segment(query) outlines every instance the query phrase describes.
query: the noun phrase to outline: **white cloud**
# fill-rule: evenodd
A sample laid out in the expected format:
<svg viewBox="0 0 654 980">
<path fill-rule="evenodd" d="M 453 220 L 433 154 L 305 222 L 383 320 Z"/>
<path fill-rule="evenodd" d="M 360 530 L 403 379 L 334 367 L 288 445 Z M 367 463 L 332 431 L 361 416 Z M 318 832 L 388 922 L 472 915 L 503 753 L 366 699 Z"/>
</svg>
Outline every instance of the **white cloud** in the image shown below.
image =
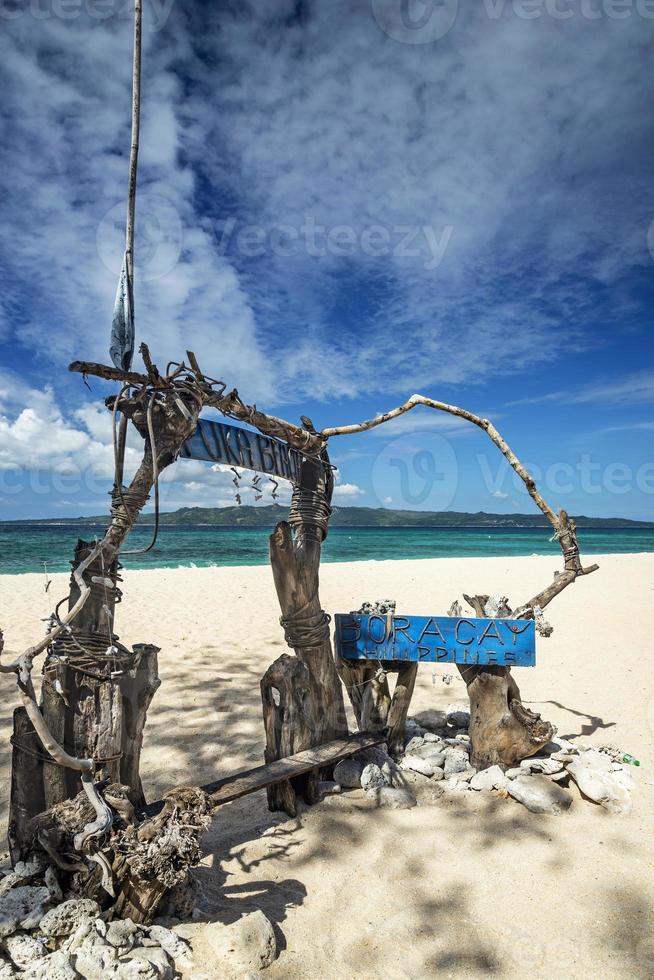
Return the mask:
<svg viewBox="0 0 654 980">
<path fill-rule="evenodd" d="M 0 372 L 0 404 L 2 411 L 0 418 L 0 469 L 16 469 L 41 470 L 68 473 L 87 468 L 109 475 L 112 470 L 107 446 L 95 438 L 91 432 L 75 425 L 73 420 L 65 418 L 56 402 L 52 389 L 47 386 L 43 391 L 31 388 L 7 372 Z"/>
<path fill-rule="evenodd" d="M 492 493 L 493 498 L 494 497 L 500 499 L 505 499 L 509 496 L 507 493 L 497 490 Z"/>
<path fill-rule="evenodd" d="M 39 391 L 31 388 L 9 373 L 0 371 L 0 470 L 19 470 L 35 473 L 53 473 L 67 476 L 66 492 L 91 490 L 101 495 L 109 491 L 114 477 L 114 464 L 111 414 L 102 403 L 90 403 L 68 415 L 61 410 L 51 390 Z M 180 458 L 160 474 L 160 503 L 165 510 L 181 506 L 225 507 L 237 504 L 237 492 L 243 505 L 290 504 L 291 484 L 281 479 L 274 481 L 266 475 L 236 467 Z M 129 426 L 124 475 L 128 479 L 142 460 L 143 442 L 134 427 Z M 341 483 L 341 474 L 336 469 L 334 499 L 352 499 L 364 493 L 355 483 Z M 76 506 L 60 499 L 59 506 Z M 153 507 L 153 496 L 148 507 Z"/>
<path fill-rule="evenodd" d="M 334 466 L 333 471 L 335 484 L 333 494 L 334 500 L 344 499 L 356 497 L 364 494 L 364 491 L 357 485 L 353 483 L 342 483 L 342 473 L 338 467 Z"/>
<path fill-rule="evenodd" d="M 0 234 L 0 250 L 15 281 L 29 291 L 29 318 L 16 334 L 17 343 L 39 349 L 42 359 L 60 363 L 78 356 L 106 360 L 111 312 L 121 258 L 127 174 L 131 33 L 129 17 L 94 21 L 81 16 L 66 22 L 54 17 L 37 20 L 26 15 L 5 24 L 2 62 L 4 111 L 12 118 L 11 140 L 2 140 L 0 170 L 14 182 L 4 193 L 5 218 Z M 186 36 L 176 44 L 160 44 L 161 36 L 144 32 L 144 88 L 140 180 L 137 200 L 136 307 L 139 340 L 148 340 L 158 361 L 182 357 L 187 348 L 193 348 L 210 375 L 218 366 L 234 383 L 246 385 L 253 398 L 270 397 L 272 372 L 256 337 L 254 314 L 232 265 L 216 253 L 212 235 L 201 227 L 194 205 L 195 182 L 192 170 L 181 162 L 179 152 L 185 135 L 179 104 L 181 85 L 172 65 L 185 48 Z M 220 345 L 219 365 L 215 355 L 217 341 Z"/>
<path fill-rule="evenodd" d="M 346 483 L 335 486 L 333 496 L 335 500 L 348 499 L 363 495 L 364 491 L 357 485 L 352 483 Z"/>
<path fill-rule="evenodd" d="M 508 14 L 489 21 L 481 5 L 469 5 L 446 38 L 424 48 L 393 42 L 379 29 L 367 5 L 341 1 L 308 5 L 278 0 L 272 4 L 173 6 L 163 30 L 144 33 L 143 117 L 136 262 L 137 330 L 160 363 L 193 347 L 206 370 L 242 387 L 249 400 L 328 398 L 473 383 L 556 359 L 588 342 L 598 290 L 611 285 L 602 320 L 610 327 L 629 300 L 620 281 L 625 272 L 651 261 L 645 245 L 649 188 L 644 169 L 627 170 L 625 145 L 648 145 L 647 73 L 623 70 L 642 59 L 643 18 L 589 23 L 585 18 L 524 20 Z M 0 302 L 0 331 L 15 330 L 13 338 L 58 365 L 74 356 L 106 358 L 109 322 L 120 255 L 128 144 L 131 26 L 128 17 L 65 20 L 24 16 L 5 23 L 2 40 L 3 108 L 11 137 L 0 146 L 0 168 L 5 212 L 0 247 L 16 296 L 7 291 Z M 347 225 L 359 242 L 352 255 L 272 254 L 255 261 L 240 252 L 220 254 L 217 220 L 257 223 L 267 235 L 284 223 L 297 232 L 309 218 L 326 229 Z M 374 225 L 389 233 L 393 247 L 382 258 L 368 254 L 360 242 Z M 433 270 L 427 229 L 436 238 L 453 228 L 441 265 Z M 413 257 L 400 254 L 402 227 L 415 236 Z"/>
</svg>

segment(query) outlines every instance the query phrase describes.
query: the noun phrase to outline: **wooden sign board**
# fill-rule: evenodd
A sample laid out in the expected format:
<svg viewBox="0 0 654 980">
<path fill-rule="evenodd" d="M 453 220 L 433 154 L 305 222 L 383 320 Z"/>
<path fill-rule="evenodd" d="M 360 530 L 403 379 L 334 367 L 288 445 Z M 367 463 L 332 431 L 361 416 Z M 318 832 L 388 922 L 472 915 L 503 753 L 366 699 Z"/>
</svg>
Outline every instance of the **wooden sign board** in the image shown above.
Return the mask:
<svg viewBox="0 0 654 980">
<path fill-rule="evenodd" d="M 533 620 L 526 620 L 385 615 L 336 614 L 335 619 L 336 649 L 343 659 L 381 661 L 455 663 L 484 666 L 533 666 L 535 662 L 535 624 Z"/>
<path fill-rule="evenodd" d="M 200 419 L 195 431 L 182 448 L 181 457 L 209 461 L 256 471 L 296 483 L 299 481 L 302 454 L 282 441 L 225 423 Z"/>
</svg>

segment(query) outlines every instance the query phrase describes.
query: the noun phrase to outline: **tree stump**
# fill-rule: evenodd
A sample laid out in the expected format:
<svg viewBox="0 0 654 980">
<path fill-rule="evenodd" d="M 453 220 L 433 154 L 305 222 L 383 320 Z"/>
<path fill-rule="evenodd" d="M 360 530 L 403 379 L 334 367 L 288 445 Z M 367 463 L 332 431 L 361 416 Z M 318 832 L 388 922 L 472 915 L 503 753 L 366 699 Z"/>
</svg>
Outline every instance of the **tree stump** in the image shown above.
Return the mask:
<svg viewBox="0 0 654 980">
<path fill-rule="evenodd" d="M 274 580 L 282 612 L 282 621 L 289 624 L 299 621 L 314 623 L 324 616 L 319 597 L 320 540 L 301 532 L 297 533 L 294 541 L 290 523 L 280 522 L 270 537 L 270 556 Z M 332 653 L 331 638 L 328 629 L 316 643 L 297 645 L 292 641 L 299 639 L 292 630 L 286 629 L 287 641 L 309 672 L 312 707 L 311 716 L 314 725 L 313 744 L 318 745 L 345 735 L 347 730 L 342 692 Z"/>
<path fill-rule="evenodd" d="M 12 765 L 8 835 L 9 848 L 12 866 L 27 857 L 30 849 L 31 839 L 29 824 L 31 818 L 45 809 L 43 770 L 47 765 L 41 744 L 33 729 L 24 707 L 17 707 L 13 712 Z"/>
<path fill-rule="evenodd" d="M 471 763 L 480 770 L 494 764 L 509 768 L 535 753 L 555 736 L 556 730 L 552 724 L 541 719 L 540 714 L 533 712 L 522 704 L 519 689 L 509 667 L 480 667 L 459 665 L 459 670 L 466 684 L 470 703 L 470 719 Z M 483 596 L 464 596 L 480 618 L 487 615 L 485 608 L 490 597 Z M 497 614 L 502 617 L 511 616 L 511 611 L 505 601 Z"/>
<path fill-rule="evenodd" d="M 509 769 L 535 753 L 555 736 L 556 730 L 552 724 L 542 719 L 540 714 L 533 712 L 521 703 L 519 689 L 508 667 L 473 667 L 471 671 L 463 674 L 470 701 L 470 717 L 471 763 L 480 770 L 496 763 Z"/>
<path fill-rule="evenodd" d="M 376 732 L 383 731 L 386 727 L 392 699 L 387 677 L 388 665 L 383 668 L 369 662 L 356 663 L 339 659 L 337 665 L 338 672 L 345 686 L 352 705 L 359 731 Z"/>
<path fill-rule="evenodd" d="M 372 732 L 387 731 L 390 753 L 397 753 L 404 748 L 406 721 L 417 674 L 418 664 L 408 663 L 395 668 L 386 662 L 383 668 L 364 662 L 358 663 L 340 659 L 337 666 L 351 702 L 359 730 Z M 394 690 L 391 696 L 387 673 L 396 673 L 397 677 Z"/>
<path fill-rule="evenodd" d="M 269 667 L 261 681 L 264 724 L 266 736 L 265 762 L 269 763 L 312 747 L 315 722 L 311 715 L 312 706 L 310 673 L 305 663 L 285 653 Z M 309 805 L 318 801 L 319 770 L 315 770 L 307 774 L 267 787 L 268 806 L 271 811 L 284 811 L 293 818 L 297 812 L 296 797 L 301 795 Z"/>
<path fill-rule="evenodd" d="M 348 734 L 342 690 L 333 655 L 328 617 L 322 609 L 319 596 L 319 571 L 322 542 L 327 533 L 333 478 L 326 451 L 318 458 L 302 457 L 298 483 L 294 486 L 289 522 L 279 522 L 269 540 L 270 558 L 274 582 L 282 613 L 281 619 L 287 643 L 307 671 L 291 669 L 287 662 L 282 670 L 279 659 L 271 669 L 284 688 L 277 688 L 288 706 L 293 705 L 293 715 L 282 717 L 270 703 L 262 685 L 267 731 L 267 761 L 283 756 L 281 741 L 308 748 L 334 740 Z M 291 787 L 269 795 L 269 805 L 292 809 Z M 303 786 L 302 791 L 308 802 L 317 800 L 319 774 L 313 774 Z M 276 686 L 267 674 L 266 693 Z M 279 734 L 268 728 L 281 723 L 282 727 Z M 312 432 L 310 420 L 303 419 L 306 428 Z M 298 727 L 297 733 L 291 732 L 294 725 Z"/>
<path fill-rule="evenodd" d="M 394 754 L 403 751 L 406 738 L 406 722 L 417 675 L 418 669 L 418 663 L 407 663 L 400 666 L 397 672 L 397 678 L 388 714 L 387 721 L 389 753 Z"/>
<path fill-rule="evenodd" d="M 130 799 L 135 806 L 145 803 L 139 772 L 140 754 L 148 707 L 159 684 L 157 665 L 158 646 L 137 643 L 131 652 L 121 644 L 113 626 L 115 607 L 121 595 L 117 586 L 118 574 L 117 559 L 106 569 L 99 557 L 89 568 L 85 576 L 92 581 L 91 594 L 72 627 L 70 634 L 59 637 L 52 645 L 45 660 L 42 690 L 42 712 L 49 729 L 57 741 L 78 758 L 93 758 L 107 780 L 130 786 Z M 45 806 L 49 808 L 76 795 L 81 787 L 79 773 L 51 764 L 44 771 Z M 81 540 L 77 543 L 73 565 L 77 568 L 94 546 Z M 72 574 L 69 607 L 77 601 L 79 590 Z"/>
</svg>

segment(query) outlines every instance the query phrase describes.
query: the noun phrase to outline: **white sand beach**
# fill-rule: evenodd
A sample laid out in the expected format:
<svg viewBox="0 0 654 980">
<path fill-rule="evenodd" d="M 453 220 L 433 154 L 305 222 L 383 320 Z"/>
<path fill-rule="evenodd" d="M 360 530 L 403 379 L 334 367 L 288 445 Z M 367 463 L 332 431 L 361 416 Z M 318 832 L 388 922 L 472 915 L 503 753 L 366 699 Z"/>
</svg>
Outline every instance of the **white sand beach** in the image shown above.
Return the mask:
<svg viewBox="0 0 654 980">
<path fill-rule="evenodd" d="M 515 669 L 524 700 L 556 725 L 560 734 L 598 745 L 615 744 L 641 759 L 632 814 L 617 817 L 576 795 L 569 813 L 541 817 L 493 794 L 463 794 L 405 811 L 371 809 L 361 790 L 330 798 L 292 820 L 268 812 L 263 791 L 218 810 L 205 840 L 206 857 L 198 871 L 202 909 L 214 920 L 230 922 L 260 907 L 276 926 L 281 954 L 265 975 L 292 980 L 319 976 L 395 980 L 436 976 L 459 977 L 651 977 L 654 973 L 654 672 L 649 664 L 654 555 L 596 556 L 601 569 L 567 589 L 547 610 L 555 634 L 538 642 L 536 668 Z M 146 792 L 154 799 L 176 784 L 202 783 L 261 762 L 263 746 L 259 681 L 266 667 L 285 650 L 270 570 L 266 567 L 124 571 L 124 600 L 117 610 L 117 629 L 124 643 L 147 641 L 159 644 L 161 685 L 150 710 L 142 768 Z M 327 612 L 348 612 L 366 599 L 395 597 L 400 612 L 441 615 L 462 592 L 502 592 L 515 606 L 547 584 L 560 565 L 550 557 L 447 559 L 323 565 L 320 596 Z M 0 619 L 9 655 L 38 639 L 50 607 L 41 575 L 0 576 Z M 465 686 L 452 666 L 422 666 L 410 714 L 465 698 Z M 2 677 L 0 722 L 1 812 L 3 831 L 7 813 L 11 714 L 17 698 L 12 677 Z M 56 599 L 67 593 L 67 576 L 55 575 L 50 591 Z"/>
</svg>

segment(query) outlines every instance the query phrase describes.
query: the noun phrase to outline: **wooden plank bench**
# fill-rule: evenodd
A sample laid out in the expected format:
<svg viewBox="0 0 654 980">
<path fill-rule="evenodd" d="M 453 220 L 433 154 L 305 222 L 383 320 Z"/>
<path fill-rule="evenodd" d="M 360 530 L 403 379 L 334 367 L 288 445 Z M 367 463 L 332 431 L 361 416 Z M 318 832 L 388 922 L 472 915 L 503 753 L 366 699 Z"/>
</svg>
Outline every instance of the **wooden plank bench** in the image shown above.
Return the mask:
<svg viewBox="0 0 654 980">
<path fill-rule="evenodd" d="M 213 805 L 216 807 L 280 782 L 303 774 L 319 767 L 326 766 L 384 742 L 387 736 L 383 732 L 375 733 L 365 732 L 351 735 L 245 771 L 238 772 L 202 786 L 201 789 L 210 795 Z M 153 817 L 163 808 L 163 801 L 158 801 L 146 806 L 143 810 L 143 816 Z"/>
</svg>

